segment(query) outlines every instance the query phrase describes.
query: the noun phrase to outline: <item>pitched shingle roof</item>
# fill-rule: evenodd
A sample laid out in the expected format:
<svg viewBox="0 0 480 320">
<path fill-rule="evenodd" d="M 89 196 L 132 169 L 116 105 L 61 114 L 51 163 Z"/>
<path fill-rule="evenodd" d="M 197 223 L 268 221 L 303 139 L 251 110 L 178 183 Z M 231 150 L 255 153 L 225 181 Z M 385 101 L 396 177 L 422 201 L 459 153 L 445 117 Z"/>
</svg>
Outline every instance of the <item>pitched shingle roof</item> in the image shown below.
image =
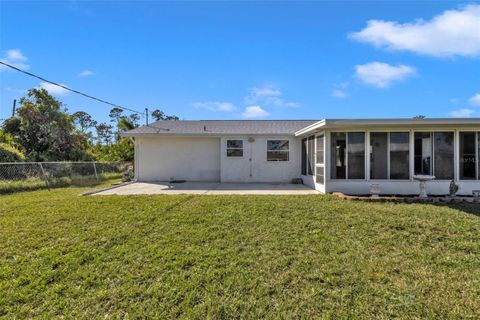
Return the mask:
<svg viewBox="0 0 480 320">
<path fill-rule="evenodd" d="M 262 134 L 269 134 L 276 135 L 280 134 L 289 135 L 294 135 L 295 132 L 317 122 L 319 120 L 211 120 L 185 121 L 182 120 L 178 121 L 158 121 L 147 126 L 143 126 L 123 133 L 123 136 L 128 137 L 160 135 L 237 135 Z"/>
</svg>

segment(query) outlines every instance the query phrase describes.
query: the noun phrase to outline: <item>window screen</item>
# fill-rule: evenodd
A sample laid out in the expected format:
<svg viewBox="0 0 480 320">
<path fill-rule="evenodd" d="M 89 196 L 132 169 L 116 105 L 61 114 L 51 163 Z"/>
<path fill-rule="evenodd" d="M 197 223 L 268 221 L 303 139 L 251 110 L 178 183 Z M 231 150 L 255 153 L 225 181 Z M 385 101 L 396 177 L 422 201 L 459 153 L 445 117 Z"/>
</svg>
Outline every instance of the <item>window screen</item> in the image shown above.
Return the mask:
<svg viewBox="0 0 480 320">
<path fill-rule="evenodd" d="M 306 169 L 307 148 L 307 140 L 305 137 L 303 140 L 302 138 L 301 153 L 301 173 L 302 175 L 306 175 L 307 170 Z"/>
<path fill-rule="evenodd" d="M 331 154 L 330 175 L 331 179 L 346 179 L 346 132 L 332 132 L 331 135 Z"/>
<path fill-rule="evenodd" d="M 436 179 L 445 180 L 449 180 L 454 179 L 454 136 L 453 132 L 434 132 L 434 175 Z"/>
<path fill-rule="evenodd" d="M 371 179 L 388 179 L 388 132 L 371 132 L 370 135 L 370 175 Z"/>
<path fill-rule="evenodd" d="M 460 164 L 459 162 L 460 170 L 460 179 L 465 180 L 473 180 L 478 176 L 476 172 L 477 168 L 476 141 L 476 132 L 460 132 Z"/>
<path fill-rule="evenodd" d="M 432 175 L 432 153 L 433 149 L 432 136 L 430 132 L 415 132 L 414 137 L 414 173 L 417 175 Z"/>
<path fill-rule="evenodd" d="M 315 151 L 314 149 L 315 137 L 313 136 L 309 136 L 307 139 L 308 150 L 307 155 L 308 153 L 307 164 L 307 174 L 309 175 L 313 175 L 314 173 L 313 169 L 314 163 L 314 155 Z"/>
<path fill-rule="evenodd" d="M 315 177 L 316 182 L 323 185 L 324 183 L 324 135 L 320 135 L 316 137 L 316 179 Z"/>
<path fill-rule="evenodd" d="M 365 132 L 349 132 L 348 135 L 348 179 L 365 179 Z"/>
<path fill-rule="evenodd" d="M 407 132 L 390 132 L 390 179 L 395 180 L 404 180 L 409 179 L 410 174 L 409 171 L 409 140 L 410 134 Z"/>
</svg>

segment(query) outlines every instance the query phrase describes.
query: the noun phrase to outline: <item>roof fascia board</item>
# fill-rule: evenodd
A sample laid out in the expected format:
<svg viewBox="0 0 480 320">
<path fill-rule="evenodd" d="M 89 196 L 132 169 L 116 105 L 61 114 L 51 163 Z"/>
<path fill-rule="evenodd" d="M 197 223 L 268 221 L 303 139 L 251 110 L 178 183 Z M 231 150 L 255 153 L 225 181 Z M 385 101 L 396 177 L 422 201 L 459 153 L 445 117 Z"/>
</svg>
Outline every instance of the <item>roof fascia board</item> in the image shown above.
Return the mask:
<svg viewBox="0 0 480 320">
<path fill-rule="evenodd" d="M 313 124 L 306 127 L 295 132 L 295 136 L 300 136 L 308 133 L 321 127 L 325 126 L 326 122 L 326 119 L 323 119 L 319 121 L 314 123 Z"/>
<path fill-rule="evenodd" d="M 262 134 L 256 133 L 227 133 L 223 134 L 215 133 L 130 133 L 122 133 L 120 137 L 226 137 L 249 136 L 262 136 L 266 137 L 271 136 L 295 136 L 291 133 L 260 133 Z"/>
</svg>

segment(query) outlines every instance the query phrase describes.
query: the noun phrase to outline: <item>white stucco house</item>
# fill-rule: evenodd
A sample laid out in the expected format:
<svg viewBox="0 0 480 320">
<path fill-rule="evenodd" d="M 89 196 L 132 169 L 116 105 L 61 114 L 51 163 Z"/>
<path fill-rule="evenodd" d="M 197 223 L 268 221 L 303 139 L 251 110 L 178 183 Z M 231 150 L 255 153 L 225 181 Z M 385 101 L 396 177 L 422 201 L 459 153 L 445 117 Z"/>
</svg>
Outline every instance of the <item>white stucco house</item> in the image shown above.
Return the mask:
<svg viewBox="0 0 480 320">
<path fill-rule="evenodd" d="M 451 179 L 460 186 L 459 194 L 471 195 L 473 190 L 480 190 L 480 118 L 463 119 L 334 119 L 312 120 L 239 120 L 221 121 L 211 120 L 189 121 L 161 121 L 126 132 L 124 136 L 133 138 L 135 145 L 135 176 L 137 181 L 159 181 L 182 180 L 192 181 L 289 183 L 296 178 L 301 178 L 304 184 L 324 193 L 341 192 L 354 195 L 369 194 L 373 183 L 378 186 L 381 194 L 392 194 L 405 195 L 418 194 L 419 184 L 413 177 L 417 175 L 435 175 L 435 180 L 427 183 L 427 193 L 434 195 L 448 194 Z"/>
</svg>

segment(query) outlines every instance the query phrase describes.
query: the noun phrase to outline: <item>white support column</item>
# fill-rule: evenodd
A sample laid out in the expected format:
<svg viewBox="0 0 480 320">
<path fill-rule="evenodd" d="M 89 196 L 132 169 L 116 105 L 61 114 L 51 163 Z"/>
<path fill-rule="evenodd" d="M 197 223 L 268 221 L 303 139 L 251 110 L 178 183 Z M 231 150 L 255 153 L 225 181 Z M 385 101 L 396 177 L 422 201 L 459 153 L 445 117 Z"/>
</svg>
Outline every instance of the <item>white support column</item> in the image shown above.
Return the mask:
<svg viewBox="0 0 480 320">
<path fill-rule="evenodd" d="M 330 132 L 328 131 L 324 131 L 324 135 L 325 139 L 324 141 L 325 145 L 324 155 L 325 155 L 324 163 L 325 177 L 324 175 L 325 189 L 325 193 L 329 193 L 329 187 L 328 189 L 330 178 L 330 172 L 331 160 L 330 151 L 331 141 Z"/>
<path fill-rule="evenodd" d="M 140 158 L 140 143 L 141 139 L 137 138 L 135 138 L 134 141 L 134 175 L 135 181 L 138 181 L 139 179 Z"/>
</svg>

